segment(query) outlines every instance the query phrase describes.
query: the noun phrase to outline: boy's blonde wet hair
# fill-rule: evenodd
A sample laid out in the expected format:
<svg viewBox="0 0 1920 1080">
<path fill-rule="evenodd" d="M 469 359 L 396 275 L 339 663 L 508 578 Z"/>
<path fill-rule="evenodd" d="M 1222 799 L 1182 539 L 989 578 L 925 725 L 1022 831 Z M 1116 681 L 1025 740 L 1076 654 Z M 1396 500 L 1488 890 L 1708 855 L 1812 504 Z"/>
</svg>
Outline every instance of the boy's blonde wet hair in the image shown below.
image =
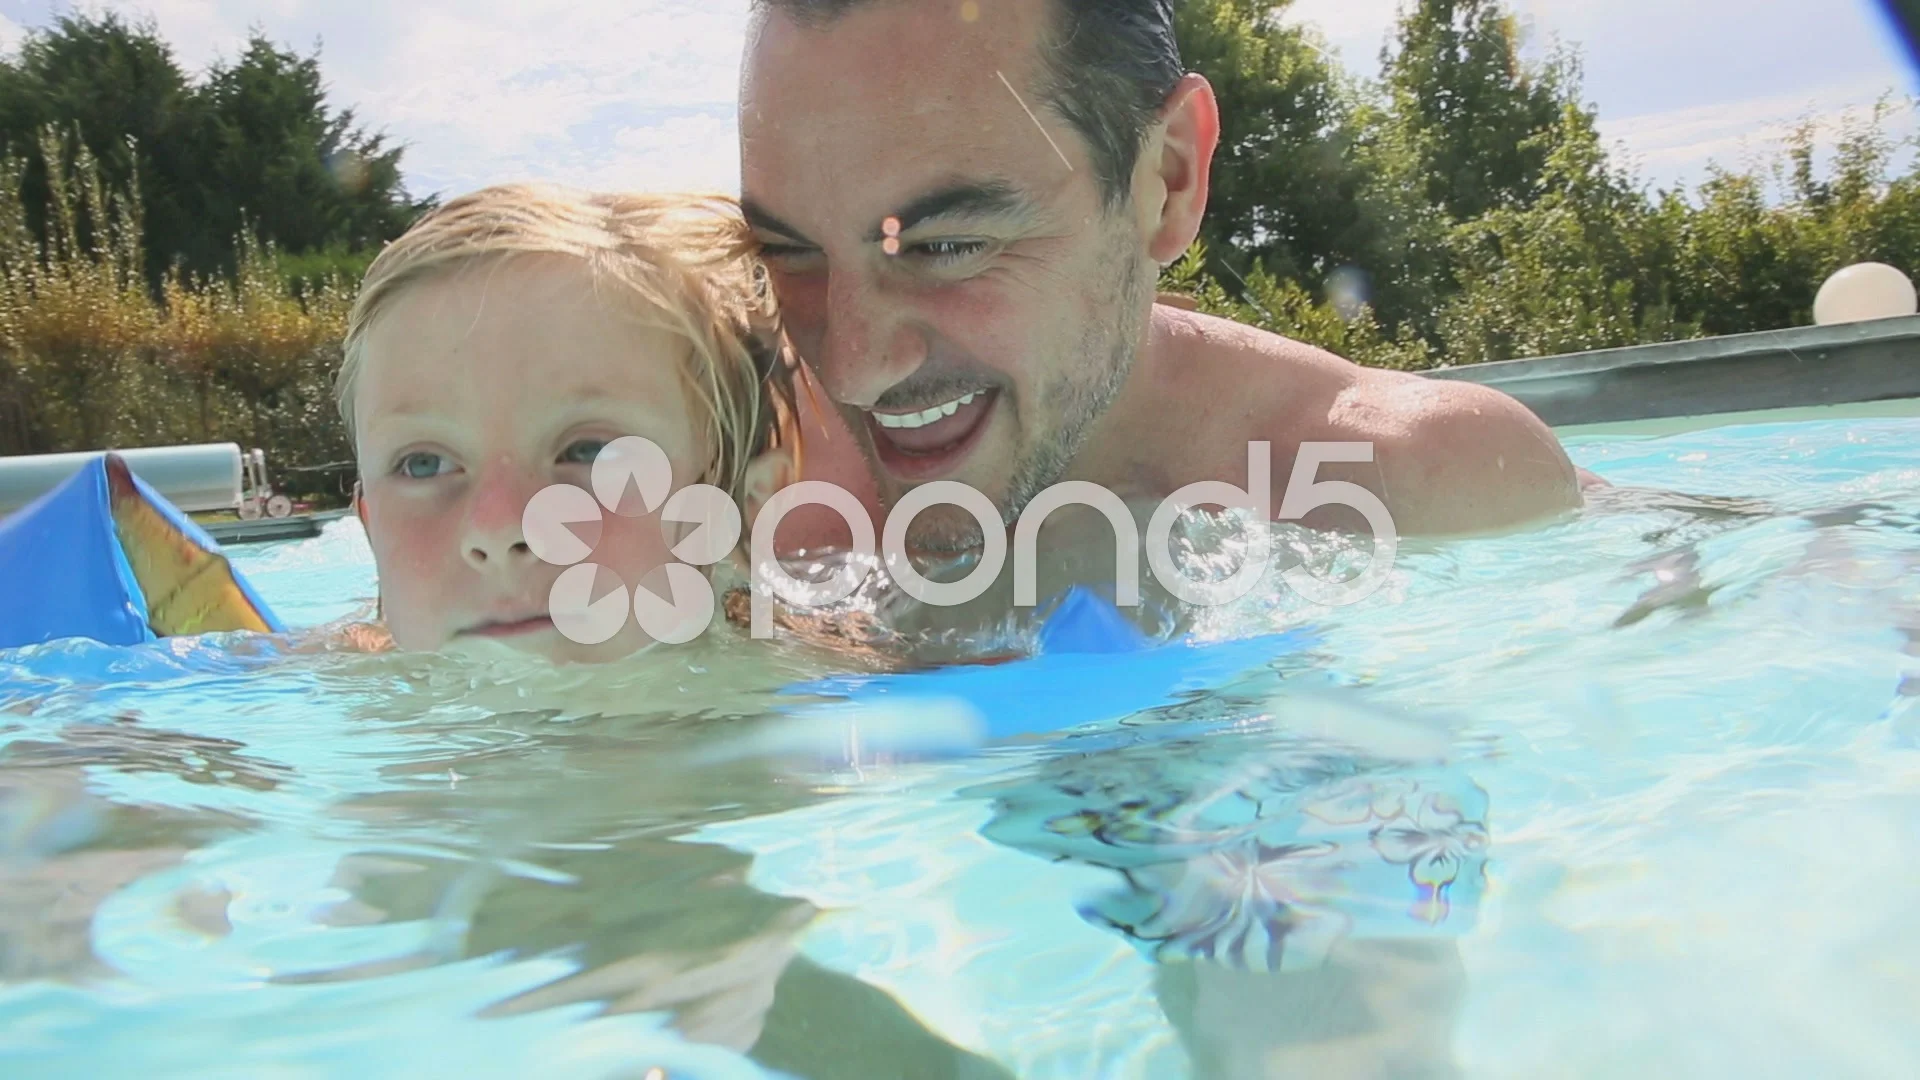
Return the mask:
<svg viewBox="0 0 1920 1080">
<path fill-rule="evenodd" d="M 792 369 L 780 347 L 772 294 L 735 200 L 720 195 L 588 193 L 558 186 L 524 184 L 491 187 L 461 196 L 434 210 L 382 251 L 367 271 L 351 314 L 335 393 L 350 434 L 354 428 L 355 388 L 365 357 L 368 328 L 405 288 L 462 267 L 514 255 L 556 255 L 580 259 L 597 275 L 628 291 L 639 315 L 684 339 L 691 357 L 682 372 L 712 426 L 715 442 L 704 480 L 743 498 L 748 462 L 768 447 L 790 443 L 794 420 Z"/>
</svg>

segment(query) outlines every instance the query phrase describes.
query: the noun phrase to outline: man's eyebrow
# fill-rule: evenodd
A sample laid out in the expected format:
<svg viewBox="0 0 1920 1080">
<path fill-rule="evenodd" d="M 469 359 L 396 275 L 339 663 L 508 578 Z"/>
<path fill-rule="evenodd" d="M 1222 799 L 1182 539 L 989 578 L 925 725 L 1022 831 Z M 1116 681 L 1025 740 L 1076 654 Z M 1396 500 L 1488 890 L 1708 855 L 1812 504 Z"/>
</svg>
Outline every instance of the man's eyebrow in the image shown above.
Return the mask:
<svg viewBox="0 0 1920 1080">
<path fill-rule="evenodd" d="M 749 226 L 758 231 L 780 235 L 793 240 L 810 243 L 802 232 L 788 224 L 751 199 L 743 199 L 741 203 L 742 216 Z"/>
<path fill-rule="evenodd" d="M 972 218 L 1024 214 L 1032 208 L 1030 200 L 1012 184 L 998 180 L 957 183 L 917 197 L 892 216 L 900 233 L 943 218 Z M 742 217 L 752 229 L 814 246 L 802 231 L 790 225 L 750 198 L 742 198 L 741 204 Z M 874 226 L 868 241 L 878 244 L 888 236 L 884 221 Z"/>
<path fill-rule="evenodd" d="M 911 201 L 893 216 L 901 233 L 940 218 L 978 218 L 1026 213 L 1032 204 L 1016 187 L 1003 181 L 962 182 L 929 193 Z M 884 232 L 877 226 L 871 240 L 878 242 L 884 238 Z"/>
</svg>

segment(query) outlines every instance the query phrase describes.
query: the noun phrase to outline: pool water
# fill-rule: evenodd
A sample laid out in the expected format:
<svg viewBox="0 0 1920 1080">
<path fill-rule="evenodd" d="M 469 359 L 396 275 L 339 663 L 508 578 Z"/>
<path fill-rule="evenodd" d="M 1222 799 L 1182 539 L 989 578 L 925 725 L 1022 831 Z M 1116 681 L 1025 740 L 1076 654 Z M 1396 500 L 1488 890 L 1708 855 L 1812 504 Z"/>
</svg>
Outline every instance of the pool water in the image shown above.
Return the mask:
<svg viewBox="0 0 1920 1080">
<path fill-rule="evenodd" d="M 1348 609 L 1315 609 L 1279 585 L 1208 616 L 1199 635 L 1224 639 L 1310 628 L 1312 642 L 1201 691 L 1061 735 L 941 761 L 724 754 L 785 700 L 778 689 L 831 672 L 832 658 L 792 647 L 721 641 L 606 669 L 552 671 L 525 662 L 285 652 L 253 642 L 174 641 L 112 654 L 113 680 L 94 678 L 101 650 L 76 642 L 0 654 L 0 1071 L 7 1076 L 408 1075 L 642 1077 L 1100 1076 L 1877 1077 L 1919 1075 L 1920 850 L 1920 418 L 1846 418 L 1570 440 L 1575 459 L 1617 486 L 1581 518 L 1522 536 L 1403 548 L 1387 588 Z M 287 621 L 309 627 L 358 612 L 373 593 L 372 559 L 350 520 L 314 540 L 237 549 L 233 558 Z"/>
</svg>

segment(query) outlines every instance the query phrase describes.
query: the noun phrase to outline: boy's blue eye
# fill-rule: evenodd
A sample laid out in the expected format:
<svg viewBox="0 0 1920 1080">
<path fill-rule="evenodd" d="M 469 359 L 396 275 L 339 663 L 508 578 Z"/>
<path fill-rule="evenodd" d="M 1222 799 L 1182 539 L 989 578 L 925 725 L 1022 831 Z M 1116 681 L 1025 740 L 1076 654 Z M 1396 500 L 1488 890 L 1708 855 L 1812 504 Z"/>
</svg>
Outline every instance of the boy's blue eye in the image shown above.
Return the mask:
<svg viewBox="0 0 1920 1080">
<path fill-rule="evenodd" d="M 564 464 L 592 464 L 608 444 L 605 440 L 591 439 L 580 439 L 570 444 L 561 454 L 560 462 Z"/>
<path fill-rule="evenodd" d="M 438 475 L 446 469 L 446 460 L 443 456 L 432 452 L 418 451 L 406 455 L 397 463 L 395 471 L 402 476 L 413 479 L 427 479 Z"/>
</svg>

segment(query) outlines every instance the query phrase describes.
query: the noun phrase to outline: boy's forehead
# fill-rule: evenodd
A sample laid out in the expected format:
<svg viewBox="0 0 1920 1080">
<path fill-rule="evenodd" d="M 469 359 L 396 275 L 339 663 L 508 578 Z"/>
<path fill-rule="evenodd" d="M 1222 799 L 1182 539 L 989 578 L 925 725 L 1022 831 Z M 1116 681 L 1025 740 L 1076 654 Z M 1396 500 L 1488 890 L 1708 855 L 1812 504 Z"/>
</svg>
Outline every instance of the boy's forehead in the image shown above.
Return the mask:
<svg viewBox="0 0 1920 1080">
<path fill-rule="evenodd" d="M 617 287 L 601 283 L 575 259 L 516 267 L 475 265 L 413 282 L 394 295 L 368 326 L 358 383 L 358 408 L 393 415 L 444 411 L 446 405 L 502 384 L 547 406 L 662 397 L 689 358 L 690 344 L 667 329 L 638 296 L 622 300 Z"/>
<path fill-rule="evenodd" d="M 532 350 L 543 354 L 574 350 L 596 343 L 616 352 L 632 351 L 635 337 L 665 324 L 651 303 L 597 274 L 581 260 L 568 256 L 518 255 L 480 259 L 428 275 L 401 287 L 372 319 L 367 332 L 368 358 L 387 353 L 419 362 L 456 354 L 482 355 L 503 350 Z"/>
</svg>

